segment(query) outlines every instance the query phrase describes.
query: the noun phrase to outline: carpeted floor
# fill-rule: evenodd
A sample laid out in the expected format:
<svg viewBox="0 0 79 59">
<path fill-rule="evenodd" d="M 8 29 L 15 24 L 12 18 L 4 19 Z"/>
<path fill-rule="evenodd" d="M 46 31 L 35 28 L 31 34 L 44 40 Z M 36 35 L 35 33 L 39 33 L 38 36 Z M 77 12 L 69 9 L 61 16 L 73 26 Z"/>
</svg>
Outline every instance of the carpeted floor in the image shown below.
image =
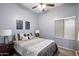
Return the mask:
<svg viewBox="0 0 79 59">
<path fill-rule="evenodd" d="M 61 48 L 58 48 L 58 52 L 54 55 L 57 56 L 76 56 L 74 51 L 69 50 Z M 14 53 L 13 56 L 21 56 L 17 53 Z"/>
<path fill-rule="evenodd" d="M 59 47 L 58 49 L 58 53 L 54 56 L 76 56 L 75 53 L 75 51 L 73 51 L 65 49 Z"/>
</svg>

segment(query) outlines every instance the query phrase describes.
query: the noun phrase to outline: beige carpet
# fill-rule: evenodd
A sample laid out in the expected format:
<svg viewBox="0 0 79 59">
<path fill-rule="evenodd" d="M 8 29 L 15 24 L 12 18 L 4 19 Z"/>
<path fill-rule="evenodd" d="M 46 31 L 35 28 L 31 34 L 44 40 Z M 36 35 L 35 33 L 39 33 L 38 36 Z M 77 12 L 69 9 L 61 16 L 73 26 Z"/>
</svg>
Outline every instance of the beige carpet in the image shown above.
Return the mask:
<svg viewBox="0 0 79 59">
<path fill-rule="evenodd" d="M 75 51 L 73 51 L 62 48 L 59 47 L 58 49 L 58 53 L 54 56 L 76 56 L 75 53 Z"/>
</svg>

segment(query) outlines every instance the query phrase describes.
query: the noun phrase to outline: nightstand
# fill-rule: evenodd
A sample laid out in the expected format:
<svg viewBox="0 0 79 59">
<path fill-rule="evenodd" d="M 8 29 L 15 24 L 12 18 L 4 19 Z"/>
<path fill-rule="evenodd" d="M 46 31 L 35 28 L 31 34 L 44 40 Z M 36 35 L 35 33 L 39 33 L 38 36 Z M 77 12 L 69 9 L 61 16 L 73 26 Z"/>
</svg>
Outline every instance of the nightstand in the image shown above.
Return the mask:
<svg viewBox="0 0 79 59">
<path fill-rule="evenodd" d="M 7 44 L 0 44 L 0 56 L 7 56 L 12 55 L 14 51 L 13 44 L 14 43 L 11 43 Z"/>
</svg>

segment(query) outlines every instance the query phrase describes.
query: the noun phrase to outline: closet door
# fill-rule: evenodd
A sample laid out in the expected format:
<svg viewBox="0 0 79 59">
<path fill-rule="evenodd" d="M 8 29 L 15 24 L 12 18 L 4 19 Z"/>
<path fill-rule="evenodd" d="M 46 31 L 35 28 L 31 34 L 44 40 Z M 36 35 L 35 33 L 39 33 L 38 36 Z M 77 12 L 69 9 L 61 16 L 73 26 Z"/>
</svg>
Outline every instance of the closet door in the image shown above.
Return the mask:
<svg viewBox="0 0 79 59">
<path fill-rule="evenodd" d="M 67 39 L 75 40 L 75 19 L 73 17 L 72 19 L 68 19 L 64 20 L 64 38 Z"/>
<path fill-rule="evenodd" d="M 56 38 L 64 38 L 64 20 L 56 20 L 55 23 L 55 32 Z"/>
</svg>

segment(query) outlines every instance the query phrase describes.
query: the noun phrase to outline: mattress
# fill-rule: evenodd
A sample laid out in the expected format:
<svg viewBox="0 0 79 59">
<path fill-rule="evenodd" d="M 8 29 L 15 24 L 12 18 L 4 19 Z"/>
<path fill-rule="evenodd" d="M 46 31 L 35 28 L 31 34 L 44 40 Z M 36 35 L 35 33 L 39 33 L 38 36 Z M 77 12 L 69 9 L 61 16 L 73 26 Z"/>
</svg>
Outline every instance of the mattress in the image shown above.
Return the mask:
<svg viewBox="0 0 79 59">
<path fill-rule="evenodd" d="M 41 56 L 50 55 L 50 56 L 54 54 L 56 52 L 57 48 L 57 47 L 56 43 L 52 40 L 41 38 L 33 38 L 33 39 L 25 41 L 23 40 L 18 41 L 14 41 L 14 47 L 15 49 L 20 55 L 25 56 Z"/>
</svg>

